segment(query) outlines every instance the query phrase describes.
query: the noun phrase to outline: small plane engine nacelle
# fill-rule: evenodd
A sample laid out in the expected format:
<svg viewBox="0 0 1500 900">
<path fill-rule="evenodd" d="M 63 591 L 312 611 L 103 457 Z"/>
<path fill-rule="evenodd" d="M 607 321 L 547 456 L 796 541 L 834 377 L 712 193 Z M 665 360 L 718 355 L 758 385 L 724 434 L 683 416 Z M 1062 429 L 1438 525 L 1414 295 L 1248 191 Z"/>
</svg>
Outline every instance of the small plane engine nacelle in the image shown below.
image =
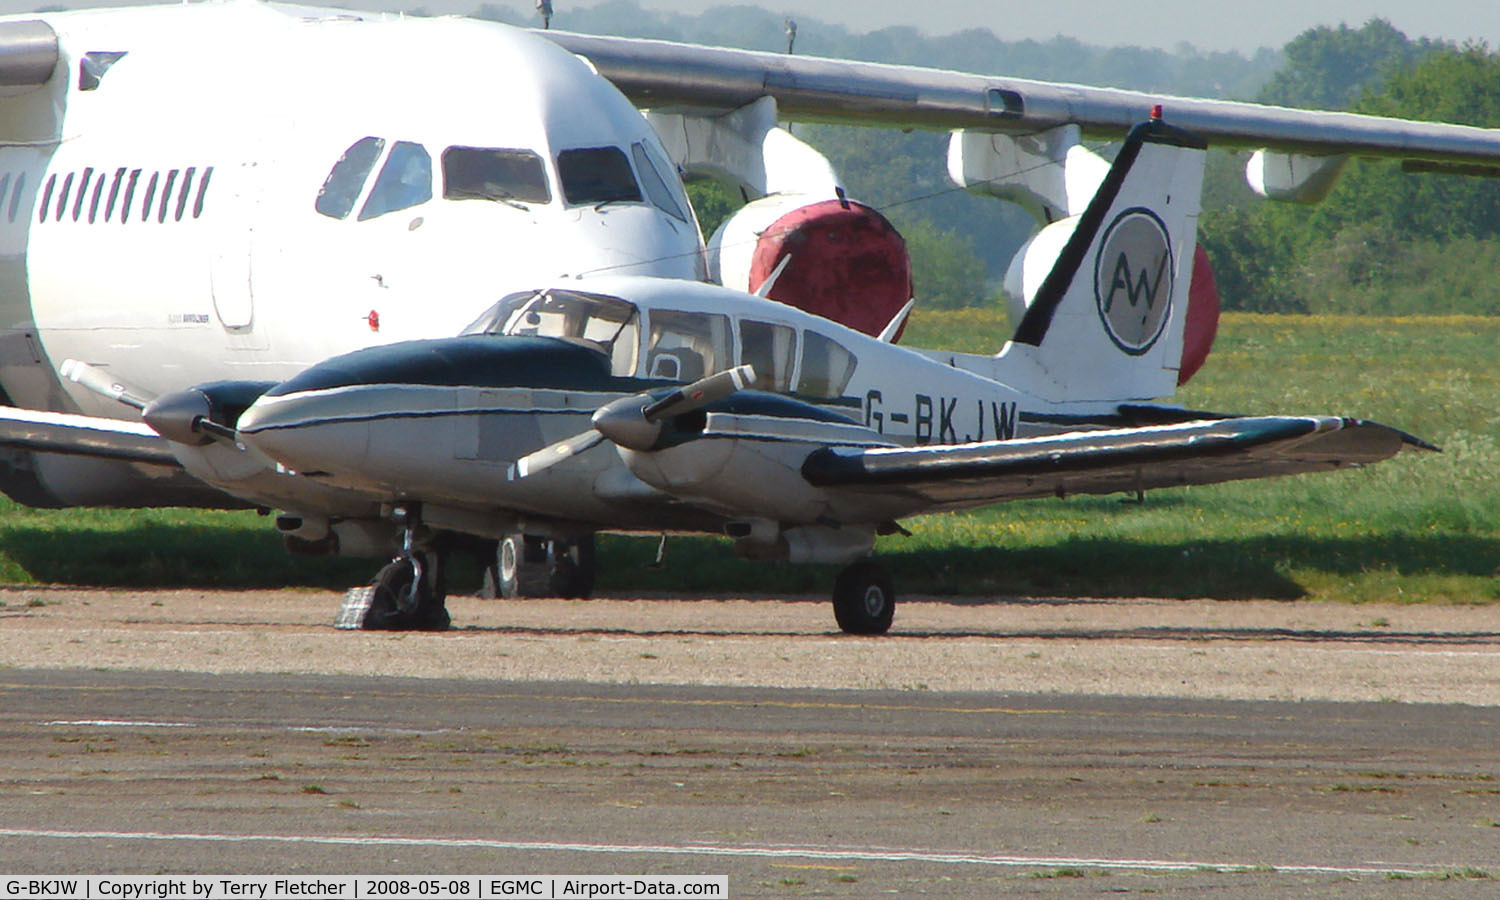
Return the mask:
<svg viewBox="0 0 1500 900">
<path fill-rule="evenodd" d="M 1202 366 L 1210 353 L 1216 334 L 1220 310 L 1220 300 L 1213 270 L 1204 248 L 1199 244 L 1195 248 L 1184 334 L 1183 352 L 1178 377 L 1179 386 L 1186 383 Z M 1079 217 L 1073 216 L 1048 225 L 1023 245 L 1012 260 L 1004 279 L 1004 290 L 1012 323 L 1019 322 L 1076 226 Z"/>
<path fill-rule="evenodd" d="M 878 336 L 912 298 L 912 270 L 904 239 L 884 216 L 867 205 L 850 200 L 814 198 L 804 194 L 774 194 L 749 203 L 724 222 L 708 242 L 710 277 L 727 287 L 754 293 L 788 256 L 768 295 L 772 299 L 849 326 L 871 336 Z"/>
</svg>

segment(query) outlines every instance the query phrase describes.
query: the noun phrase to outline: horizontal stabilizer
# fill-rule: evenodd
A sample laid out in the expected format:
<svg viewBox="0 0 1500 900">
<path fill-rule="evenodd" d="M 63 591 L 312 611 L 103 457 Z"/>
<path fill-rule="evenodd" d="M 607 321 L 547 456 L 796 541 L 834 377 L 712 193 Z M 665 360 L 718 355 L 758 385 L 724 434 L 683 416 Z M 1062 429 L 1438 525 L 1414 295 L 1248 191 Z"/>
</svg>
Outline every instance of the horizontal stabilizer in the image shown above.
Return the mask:
<svg viewBox="0 0 1500 900">
<path fill-rule="evenodd" d="M 179 467 L 180 463 L 162 438 L 143 424 L 99 417 L 55 413 L 0 406 L 0 447 Z"/>
<path fill-rule="evenodd" d="M 910 493 L 922 511 L 954 509 L 1033 497 L 1124 492 L 1339 469 L 1386 460 L 1407 446 L 1435 450 L 1433 446 L 1393 428 L 1361 420 L 1335 417 L 1250 417 L 1103 431 L 1082 431 L 1037 438 L 958 445 L 887 449 L 826 448 L 811 453 L 801 470 L 807 481 L 822 488 Z"/>
</svg>

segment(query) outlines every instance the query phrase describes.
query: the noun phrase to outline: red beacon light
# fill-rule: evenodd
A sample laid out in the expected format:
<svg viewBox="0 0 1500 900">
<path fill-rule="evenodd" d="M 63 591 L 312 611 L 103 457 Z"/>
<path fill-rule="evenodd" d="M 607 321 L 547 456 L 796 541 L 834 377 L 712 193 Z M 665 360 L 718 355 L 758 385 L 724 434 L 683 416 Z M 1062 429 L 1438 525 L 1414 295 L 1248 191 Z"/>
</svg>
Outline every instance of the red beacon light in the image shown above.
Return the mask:
<svg viewBox="0 0 1500 900">
<path fill-rule="evenodd" d="M 1160 103 L 1152 106 L 1150 114 L 1150 118 L 1153 120 L 1161 120 L 1163 117 L 1163 107 Z"/>
</svg>

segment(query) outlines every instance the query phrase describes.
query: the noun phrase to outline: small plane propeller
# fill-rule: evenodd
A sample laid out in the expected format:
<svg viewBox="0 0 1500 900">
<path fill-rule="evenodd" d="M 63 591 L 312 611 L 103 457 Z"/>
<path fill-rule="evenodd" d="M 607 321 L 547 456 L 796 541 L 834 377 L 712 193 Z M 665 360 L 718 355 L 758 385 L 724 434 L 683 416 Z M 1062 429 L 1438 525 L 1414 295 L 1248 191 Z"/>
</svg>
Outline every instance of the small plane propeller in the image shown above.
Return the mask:
<svg viewBox="0 0 1500 900">
<path fill-rule="evenodd" d="M 176 391 L 153 397 L 146 392 L 114 380 L 102 368 L 74 359 L 63 361 L 60 371 L 63 376 L 100 395 L 115 400 L 140 412 L 142 421 L 165 439 L 180 443 L 201 446 L 218 439 L 234 443 L 238 437 L 235 429 L 212 420 L 212 403 L 202 391 L 195 389 Z"/>
<path fill-rule="evenodd" d="M 103 368 L 74 359 L 65 359 L 59 370 L 61 375 L 91 391 L 140 411 L 148 405 L 150 399 L 145 393 L 113 379 Z"/>
<path fill-rule="evenodd" d="M 654 401 L 649 394 L 637 394 L 615 400 L 599 408 L 592 416 L 592 428 L 575 436 L 559 441 L 519 459 L 515 466 L 514 477 L 524 478 L 548 468 L 570 457 L 582 453 L 606 439 L 630 450 L 647 451 L 659 440 L 663 421 L 702 408 L 743 389 L 755 381 L 753 366 L 743 365 L 700 379 Z"/>
</svg>

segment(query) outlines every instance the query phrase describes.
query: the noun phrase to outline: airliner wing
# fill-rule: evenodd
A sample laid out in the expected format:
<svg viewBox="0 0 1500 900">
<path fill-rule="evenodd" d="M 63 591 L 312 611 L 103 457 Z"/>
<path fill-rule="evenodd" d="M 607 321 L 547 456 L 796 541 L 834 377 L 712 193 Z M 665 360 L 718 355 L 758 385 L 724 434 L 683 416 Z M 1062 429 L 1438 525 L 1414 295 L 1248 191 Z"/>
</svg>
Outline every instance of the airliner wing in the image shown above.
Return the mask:
<svg viewBox="0 0 1500 900">
<path fill-rule="evenodd" d="M 726 113 L 766 96 L 774 96 L 783 119 L 869 125 L 1026 134 L 1075 123 L 1088 135 L 1108 138 L 1123 137 L 1131 127 L 1147 119 L 1153 106 L 1161 103 L 1173 125 L 1194 132 L 1212 145 L 1323 155 L 1350 154 L 1457 166 L 1500 167 L 1500 130 L 1333 112 L 1304 110 L 913 67 L 550 31 L 535 32 L 584 57 L 637 105 L 663 111 L 712 115 Z"/>
<path fill-rule="evenodd" d="M 181 468 L 180 463 L 170 450 L 166 441 L 144 424 L 97 417 L 47 412 L 0 406 L 0 447 L 93 457 Z"/>
<path fill-rule="evenodd" d="M 829 447 L 811 453 L 801 471 L 807 481 L 832 493 L 901 495 L 913 499 L 915 512 L 944 511 L 1033 497 L 1124 492 L 1338 469 L 1389 459 L 1406 446 L 1435 450 L 1432 445 L 1390 427 L 1361 420 L 1333 417 L 1247 417 L 1115 430 L 1075 432 L 1046 437 L 960 445 L 870 449 Z"/>
</svg>

